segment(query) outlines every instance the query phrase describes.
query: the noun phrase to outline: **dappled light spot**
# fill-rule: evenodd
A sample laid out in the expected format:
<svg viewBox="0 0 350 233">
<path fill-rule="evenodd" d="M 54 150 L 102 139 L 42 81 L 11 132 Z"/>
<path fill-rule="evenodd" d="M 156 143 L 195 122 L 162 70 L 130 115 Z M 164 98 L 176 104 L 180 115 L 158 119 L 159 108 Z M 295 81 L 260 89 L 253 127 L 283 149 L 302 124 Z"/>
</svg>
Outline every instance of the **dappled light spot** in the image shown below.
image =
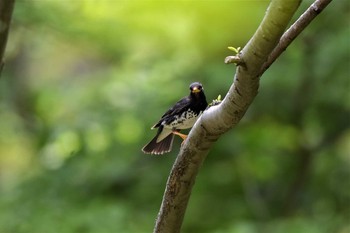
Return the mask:
<svg viewBox="0 0 350 233">
<path fill-rule="evenodd" d="M 65 105 L 63 102 L 62 97 L 59 96 L 59 90 L 55 89 L 48 89 L 45 91 L 43 91 L 38 95 L 37 100 L 35 104 L 36 111 L 38 112 L 38 116 L 47 122 L 52 122 L 56 120 L 62 116 L 65 111 Z"/>
<path fill-rule="evenodd" d="M 142 134 L 143 125 L 142 124 L 139 120 L 134 117 L 130 116 L 122 116 L 122 117 L 116 119 L 115 133 L 116 138 L 120 143 L 127 144 L 135 143 L 136 142 L 141 138 Z"/>
<path fill-rule="evenodd" d="M 36 141 L 30 134 L 26 132 L 24 125 L 20 117 L 12 112 L 8 111 L 3 111 L 3 106 L 0 105 L 0 190 L 5 190 L 14 186 L 17 182 L 23 178 L 23 173 L 28 174 L 28 170 L 32 169 L 33 162 L 32 157 L 36 152 L 32 143 Z"/>
<path fill-rule="evenodd" d="M 85 138 L 87 146 L 88 149 L 92 152 L 101 152 L 105 150 L 110 146 L 111 142 L 110 136 L 109 135 L 108 130 L 104 129 L 101 125 L 95 123 L 95 124 L 88 126 L 85 134 Z"/>
<path fill-rule="evenodd" d="M 72 156 L 75 153 L 80 150 L 81 146 L 81 142 L 77 133 L 73 131 L 66 131 L 59 134 L 56 139 L 46 145 L 41 151 L 41 161 L 44 166 L 49 169 L 58 169 L 64 164 L 65 160 Z"/>
</svg>

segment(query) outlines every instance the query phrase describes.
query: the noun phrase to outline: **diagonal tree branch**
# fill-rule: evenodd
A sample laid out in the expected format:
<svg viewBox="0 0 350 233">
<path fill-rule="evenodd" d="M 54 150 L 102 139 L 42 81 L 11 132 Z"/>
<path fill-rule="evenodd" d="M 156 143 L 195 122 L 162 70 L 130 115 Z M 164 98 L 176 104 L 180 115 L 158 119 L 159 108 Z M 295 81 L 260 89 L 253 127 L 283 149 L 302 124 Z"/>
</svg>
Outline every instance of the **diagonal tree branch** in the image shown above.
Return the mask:
<svg viewBox="0 0 350 233">
<path fill-rule="evenodd" d="M 214 106 L 208 109 L 196 123 L 190 132 L 188 137 L 180 151 L 169 176 L 160 210 L 157 218 L 154 230 L 155 233 L 178 233 L 180 231 L 187 205 L 196 176 L 212 145 L 219 137 L 237 124 L 242 118 L 258 92 L 259 82 L 260 77 L 267 68 L 263 70 L 263 67 L 271 65 L 266 62 L 270 54 L 276 47 L 290 20 L 301 2 L 300 0 L 272 0 L 262 22 L 254 35 L 235 60 L 240 61 L 240 65 L 237 67 L 235 77 L 228 93 L 220 105 Z M 301 27 L 299 34 L 308 24 L 303 24 L 296 27 Z M 328 0 L 317 0 L 315 3 L 330 1 Z M 274 60 L 270 60 L 272 65 Z"/>
<path fill-rule="evenodd" d="M 0 75 L 4 64 L 3 59 L 4 54 L 6 46 L 7 40 L 10 24 L 11 19 L 14 6 L 14 0 L 1 0 L 0 3 Z"/>
</svg>

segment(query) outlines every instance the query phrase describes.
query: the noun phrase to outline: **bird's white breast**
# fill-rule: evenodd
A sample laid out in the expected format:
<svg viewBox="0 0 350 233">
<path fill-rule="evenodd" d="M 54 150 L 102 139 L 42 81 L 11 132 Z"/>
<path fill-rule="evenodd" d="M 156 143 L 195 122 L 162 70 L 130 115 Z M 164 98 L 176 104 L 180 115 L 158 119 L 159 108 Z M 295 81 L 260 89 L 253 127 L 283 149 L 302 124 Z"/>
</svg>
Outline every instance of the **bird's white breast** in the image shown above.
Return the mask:
<svg viewBox="0 0 350 233">
<path fill-rule="evenodd" d="M 176 117 L 175 120 L 168 125 L 164 125 L 165 122 L 163 122 L 163 124 L 165 128 L 176 129 L 184 129 L 191 128 L 194 124 L 202 112 L 202 111 L 198 114 L 190 110 L 183 113 L 179 116 Z"/>
</svg>

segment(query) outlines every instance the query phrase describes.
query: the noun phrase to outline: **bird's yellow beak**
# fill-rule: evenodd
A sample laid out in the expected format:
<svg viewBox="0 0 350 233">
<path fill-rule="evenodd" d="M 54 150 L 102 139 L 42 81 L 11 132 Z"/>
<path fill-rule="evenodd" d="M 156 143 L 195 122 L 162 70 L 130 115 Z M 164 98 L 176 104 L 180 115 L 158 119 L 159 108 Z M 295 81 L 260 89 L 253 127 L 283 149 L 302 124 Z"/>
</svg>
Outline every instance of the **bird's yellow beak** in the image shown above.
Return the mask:
<svg viewBox="0 0 350 233">
<path fill-rule="evenodd" d="M 199 88 L 195 87 L 194 87 L 192 91 L 192 93 L 197 93 L 201 91 Z"/>
</svg>

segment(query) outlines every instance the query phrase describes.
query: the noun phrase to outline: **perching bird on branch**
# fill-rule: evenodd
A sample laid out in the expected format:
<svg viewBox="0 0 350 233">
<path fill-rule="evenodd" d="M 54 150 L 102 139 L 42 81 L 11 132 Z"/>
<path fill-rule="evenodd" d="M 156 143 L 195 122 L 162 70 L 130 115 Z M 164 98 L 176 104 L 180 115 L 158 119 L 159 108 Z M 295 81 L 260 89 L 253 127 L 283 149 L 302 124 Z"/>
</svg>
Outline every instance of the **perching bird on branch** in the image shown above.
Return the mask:
<svg viewBox="0 0 350 233">
<path fill-rule="evenodd" d="M 160 120 L 150 129 L 158 128 L 158 131 L 155 137 L 145 146 L 142 149 L 143 152 L 149 154 L 163 154 L 171 151 L 174 138 L 174 135 L 179 135 L 184 141 L 187 136 L 178 132 L 182 129 L 187 129 L 192 127 L 202 112 L 207 108 L 208 104 L 204 93 L 202 84 L 198 82 L 195 82 L 190 85 L 190 92 L 189 96 L 185 97 L 180 100 L 162 116 Z"/>
</svg>

